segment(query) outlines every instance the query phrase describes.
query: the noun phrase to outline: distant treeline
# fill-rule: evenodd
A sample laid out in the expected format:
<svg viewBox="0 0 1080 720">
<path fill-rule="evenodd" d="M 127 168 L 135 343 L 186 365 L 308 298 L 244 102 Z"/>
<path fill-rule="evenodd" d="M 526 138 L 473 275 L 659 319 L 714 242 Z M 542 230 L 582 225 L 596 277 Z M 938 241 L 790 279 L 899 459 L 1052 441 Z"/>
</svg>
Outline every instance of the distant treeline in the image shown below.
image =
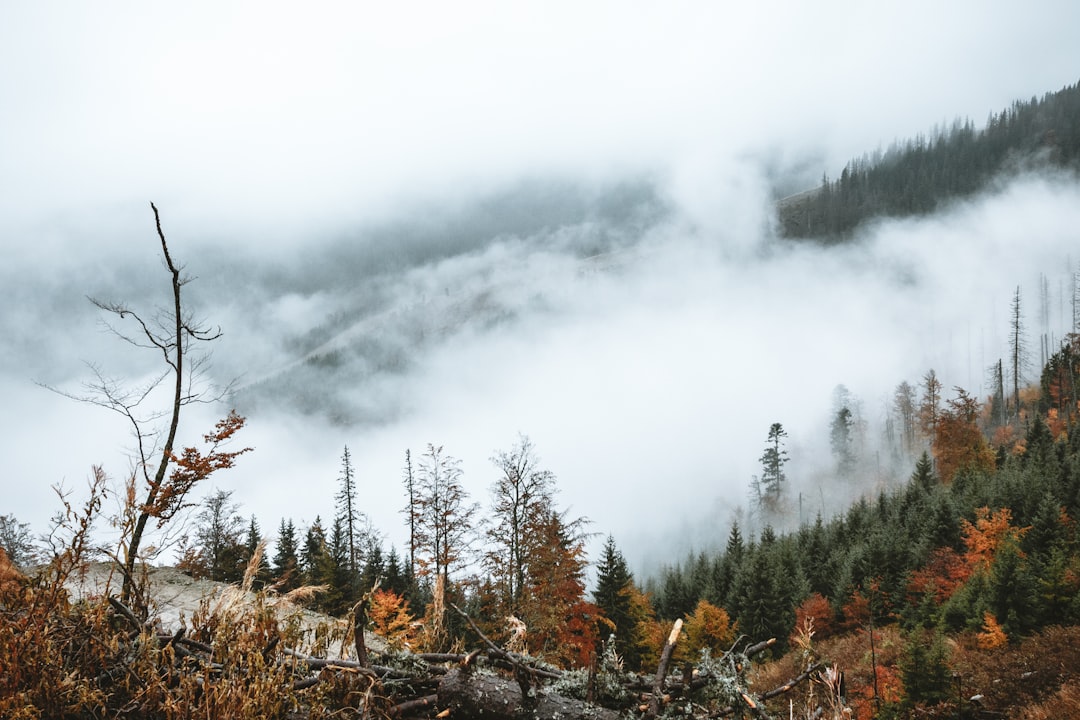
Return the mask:
<svg viewBox="0 0 1080 720">
<path fill-rule="evenodd" d="M 1080 83 L 1026 102 L 1017 101 L 997 114 L 991 113 L 983 130 L 976 130 L 971 120 L 957 120 L 948 128 L 936 128 L 929 137 L 920 135 L 903 143 L 895 143 L 887 150 L 850 161 L 836 181 L 824 176 L 820 187 L 779 202 L 778 212 L 783 236 L 839 240 L 850 234 L 862 221 L 881 216 L 902 217 L 932 212 L 949 199 L 969 196 L 984 188 L 997 175 L 1005 171 L 1044 166 L 1076 169 L 1080 164 Z"/>
</svg>

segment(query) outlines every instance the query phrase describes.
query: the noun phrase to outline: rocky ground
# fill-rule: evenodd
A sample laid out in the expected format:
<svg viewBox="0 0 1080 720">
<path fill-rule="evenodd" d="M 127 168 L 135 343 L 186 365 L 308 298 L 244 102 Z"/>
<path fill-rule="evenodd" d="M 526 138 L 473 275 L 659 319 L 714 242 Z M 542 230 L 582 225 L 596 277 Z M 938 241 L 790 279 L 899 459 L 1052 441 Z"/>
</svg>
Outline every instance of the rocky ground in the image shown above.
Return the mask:
<svg viewBox="0 0 1080 720">
<path fill-rule="evenodd" d="M 221 608 L 255 601 L 254 593 L 244 592 L 237 586 L 203 579 L 195 579 L 172 567 L 151 567 L 148 572 L 151 606 L 151 621 L 160 626 L 162 631 L 173 632 L 183 626 L 190 627 L 192 615 L 204 605 L 210 609 Z M 344 652 L 334 652 L 342 649 L 326 639 L 344 638 L 347 628 L 345 621 L 303 608 L 282 597 L 271 594 L 269 600 L 279 618 L 297 617 L 304 631 L 305 647 L 293 648 L 307 653 L 317 649 L 320 655 L 343 658 L 349 654 L 349 643 L 345 644 Z M 123 577 L 111 563 L 90 563 L 72 574 L 65 585 L 73 598 L 119 595 Z M 385 647 L 380 638 L 367 633 L 365 637 L 368 648 L 377 651 Z"/>
</svg>

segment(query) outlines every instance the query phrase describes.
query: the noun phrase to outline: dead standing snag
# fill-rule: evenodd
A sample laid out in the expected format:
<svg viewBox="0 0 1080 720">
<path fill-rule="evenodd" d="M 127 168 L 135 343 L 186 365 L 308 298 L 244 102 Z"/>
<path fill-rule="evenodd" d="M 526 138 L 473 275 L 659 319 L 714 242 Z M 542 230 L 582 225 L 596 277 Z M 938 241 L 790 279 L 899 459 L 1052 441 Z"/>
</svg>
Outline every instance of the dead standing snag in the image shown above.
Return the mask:
<svg viewBox="0 0 1080 720">
<path fill-rule="evenodd" d="M 169 250 L 157 207 L 151 203 L 166 271 L 170 277 L 171 303 L 147 316 L 121 303 L 90 299 L 95 306 L 135 329 L 130 333 L 106 322 L 107 327 L 118 337 L 133 346 L 158 354 L 165 368 L 145 385 L 130 387 L 103 374 L 96 366 L 90 366 L 95 378 L 85 386 L 85 395 L 56 391 L 71 398 L 103 407 L 123 416 L 130 426 L 135 440 L 133 473 L 128 481 L 125 505 L 121 520 L 122 537 L 118 557 L 123 575 L 122 602 L 130 605 L 136 592 L 135 571 L 148 520 L 155 518 L 160 528 L 186 505 L 186 498 L 195 485 L 217 470 L 231 467 L 236 458 L 251 448 L 227 452 L 220 449 L 244 424 L 244 418 L 231 411 L 204 439 L 209 447 L 205 452 L 191 446 L 176 454 L 176 440 L 182 408 L 195 403 L 210 403 L 222 399 L 229 388 L 214 391 L 202 384 L 207 355 L 194 353 L 194 344 L 211 342 L 221 337 L 221 329 L 208 327 L 195 320 L 182 301 L 182 288 L 192 279 L 182 275 Z M 146 405 L 156 389 L 169 385 L 172 399 L 168 410 L 148 409 Z M 145 611 L 145 602 L 138 602 L 138 608 Z"/>
</svg>

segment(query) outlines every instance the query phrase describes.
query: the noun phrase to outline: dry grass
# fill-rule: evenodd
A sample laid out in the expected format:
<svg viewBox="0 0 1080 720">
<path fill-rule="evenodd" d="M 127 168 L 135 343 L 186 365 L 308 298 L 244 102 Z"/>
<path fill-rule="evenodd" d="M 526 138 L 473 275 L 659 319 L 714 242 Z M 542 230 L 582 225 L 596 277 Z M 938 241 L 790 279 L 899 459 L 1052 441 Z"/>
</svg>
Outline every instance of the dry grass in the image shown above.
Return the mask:
<svg viewBox="0 0 1080 720">
<path fill-rule="evenodd" d="M 965 717 L 976 705 L 999 716 L 1036 720 L 1080 717 L 1080 627 L 1053 627 L 1015 644 L 989 649 L 980 647 L 976 634 L 970 633 L 947 640 L 950 669 L 964 703 Z M 759 693 L 782 684 L 799 673 L 810 662 L 819 661 L 843 671 L 847 705 L 855 718 L 872 718 L 882 705 L 904 700 L 899 664 L 905 641 L 895 625 L 875 630 L 876 669 L 879 702 L 874 699 L 874 673 L 868 635 L 861 632 L 830 638 L 807 648 L 797 642 L 794 650 L 781 659 L 755 668 L 751 676 L 751 688 Z M 776 716 L 809 717 L 822 702 L 823 685 L 819 684 L 800 687 L 771 701 L 770 709 Z M 909 708 L 914 717 L 955 716 L 957 708 L 955 699 L 935 708 L 919 707 Z M 979 695 L 978 704 L 969 700 Z"/>
<path fill-rule="evenodd" d="M 108 579 L 103 593 L 77 599 L 66 588 L 85 565 L 79 552 L 66 552 L 32 578 L 7 571 L 0 586 L 0 717 L 12 720 L 35 720 L 39 718 L 154 718 L 178 720 L 194 717 L 235 718 L 340 717 L 380 717 L 381 700 L 374 695 L 375 679 L 359 672 L 325 670 L 320 682 L 307 689 L 294 688 L 295 681 L 311 676 L 306 663 L 285 652 L 285 647 L 329 652 L 330 646 L 350 640 L 345 623 L 330 623 L 312 628 L 298 607 L 285 598 L 265 592 L 252 593 L 249 586 L 227 587 L 217 594 L 206 596 L 190 618 L 181 618 L 185 631 L 172 637 L 122 611 L 108 596 Z M 0 572 L 11 565 L 0 556 Z"/>
<path fill-rule="evenodd" d="M 981 650 L 974 636 L 963 636 L 953 653 L 952 667 L 962 680 L 965 696 L 982 695 L 985 709 L 1004 713 L 1010 717 L 1019 717 L 1022 713 L 1039 712 L 1038 708 L 1057 702 L 1067 703 L 1070 697 L 1075 701 L 1080 677 L 1080 627 L 1050 627 L 1036 635 L 1014 644 L 990 650 Z M 1080 717 L 1079 712 L 1045 715 L 1045 717 Z M 1032 717 L 1044 717 L 1035 713 Z"/>
<path fill-rule="evenodd" d="M 1080 718 L 1080 680 L 1071 679 L 1064 684 L 1049 698 L 1033 706 L 1024 709 L 1016 717 L 1020 720 L 1058 720 L 1062 718 Z"/>
</svg>

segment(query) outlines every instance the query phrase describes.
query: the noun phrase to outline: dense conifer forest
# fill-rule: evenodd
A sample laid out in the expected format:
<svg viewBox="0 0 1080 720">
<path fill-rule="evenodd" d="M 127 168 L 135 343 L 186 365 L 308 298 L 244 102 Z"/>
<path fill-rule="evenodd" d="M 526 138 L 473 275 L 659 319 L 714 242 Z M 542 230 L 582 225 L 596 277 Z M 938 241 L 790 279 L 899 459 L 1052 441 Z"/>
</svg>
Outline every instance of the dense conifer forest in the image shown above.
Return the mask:
<svg viewBox="0 0 1080 720">
<path fill-rule="evenodd" d="M 1080 164 L 1080 83 L 1028 101 L 1017 101 L 998 113 L 991 113 L 980 130 L 971 119 L 957 119 L 950 126 L 938 127 L 928 134 L 892 144 L 888 149 L 850 160 L 835 180 L 825 175 L 818 188 L 781 200 L 777 208 L 783 235 L 793 238 L 818 238 L 832 242 L 849 236 L 857 226 L 878 217 L 906 217 L 933 212 L 950 202 L 968 197 L 986 188 L 999 176 L 1025 170 L 1054 169 L 1075 172 Z"/>
</svg>

